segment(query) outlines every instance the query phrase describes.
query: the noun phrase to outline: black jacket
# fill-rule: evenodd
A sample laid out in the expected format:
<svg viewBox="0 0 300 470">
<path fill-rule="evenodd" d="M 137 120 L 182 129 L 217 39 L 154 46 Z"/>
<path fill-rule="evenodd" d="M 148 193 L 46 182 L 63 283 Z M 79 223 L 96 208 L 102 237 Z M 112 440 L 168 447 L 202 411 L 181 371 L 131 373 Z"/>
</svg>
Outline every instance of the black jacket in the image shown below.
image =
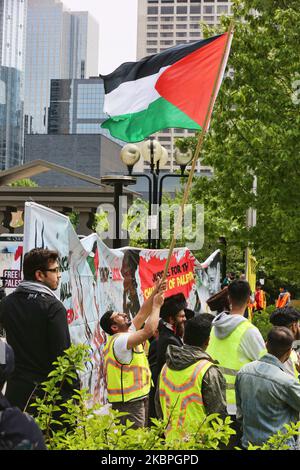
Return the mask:
<svg viewBox="0 0 300 470">
<path fill-rule="evenodd" d="M 18 406 L 23 409 L 35 385 L 45 380 L 48 374 L 53 368 L 52 364 L 71 344 L 66 311 L 62 303 L 53 296 L 42 293 L 14 292 L 3 299 L 0 303 L 0 325 L 5 329 L 7 342 L 12 346 L 15 356 L 15 369 L 7 384 L 7 390 L 6 395 L 13 406 Z"/>
<path fill-rule="evenodd" d="M 157 343 L 157 361 L 156 370 L 153 371 L 153 382 L 156 387 L 158 377 L 166 361 L 166 352 L 169 345 L 173 345 L 181 347 L 183 346 L 183 342 L 181 338 L 174 333 L 164 322 L 160 321 L 159 326 L 159 335 Z"/>
</svg>

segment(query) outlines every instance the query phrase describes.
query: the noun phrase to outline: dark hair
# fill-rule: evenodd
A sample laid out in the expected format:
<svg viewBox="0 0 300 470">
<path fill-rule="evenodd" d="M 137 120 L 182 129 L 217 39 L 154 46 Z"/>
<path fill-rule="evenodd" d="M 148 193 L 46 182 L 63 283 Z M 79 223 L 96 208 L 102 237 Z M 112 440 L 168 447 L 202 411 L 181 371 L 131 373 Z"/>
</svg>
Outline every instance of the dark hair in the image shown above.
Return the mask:
<svg viewBox="0 0 300 470">
<path fill-rule="evenodd" d="M 100 320 L 100 324 L 101 328 L 108 334 L 111 335 L 114 333 L 111 331 L 111 327 L 114 322 L 113 321 L 111 318 L 111 317 L 114 312 L 113 310 L 109 310 L 103 314 Z"/>
<path fill-rule="evenodd" d="M 1 392 L 2 387 L 3 389 L 4 384 L 11 375 L 14 369 L 15 363 L 14 356 L 14 352 L 11 346 L 6 343 L 0 339 L 0 394 Z"/>
<path fill-rule="evenodd" d="M 185 325 L 184 336 L 184 343 L 193 346 L 202 347 L 209 338 L 212 326 L 212 321 L 215 317 L 211 314 L 207 313 L 202 313 L 187 321 Z"/>
<path fill-rule="evenodd" d="M 238 279 L 233 281 L 229 284 L 228 289 L 228 293 L 231 304 L 232 303 L 235 305 L 240 306 L 246 303 L 248 299 L 251 294 L 251 291 L 249 283 L 244 280 Z"/>
<path fill-rule="evenodd" d="M 300 312 L 291 306 L 286 307 L 274 310 L 270 316 L 270 321 L 273 325 L 278 326 L 284 326 L 288 327 L 289 326 L 293 323 L 298 322 L 300 319 Z"/>
<path fill-rule="evenodd" d="M 187 303 L 184 294 L 180 293 L 171 296 L 165 299 L 160 311 L 160 316 L 163 320 L 167 321 L 169 317 L 171 317 L 175 318 L 176 316 L 181 310 L 185 310 L 187 307 Z"/>
<path fill-rule="evenodd" d="M 24 280 L 29 280 L 34 281 L 36 280 L 35 275 L 36 270 L 46 271 L 49 267 L 49 262 L 53 262 L 57 261 L 59 256 L 57 251 L 40 248 L 35 248 L 25 254 L 23 262 L 23 268 Z"/>
<path fill-rule="evenodd" d="M 292 346 L 293 340 L 294 342 L 294 337 L 290 329 L 286 327 L 282 326 L 274 326 L 268 334 L 267 339 L 267 348 L 268 352 L 278 358 L 279 358 L 289 350 Z"/>
</svg>

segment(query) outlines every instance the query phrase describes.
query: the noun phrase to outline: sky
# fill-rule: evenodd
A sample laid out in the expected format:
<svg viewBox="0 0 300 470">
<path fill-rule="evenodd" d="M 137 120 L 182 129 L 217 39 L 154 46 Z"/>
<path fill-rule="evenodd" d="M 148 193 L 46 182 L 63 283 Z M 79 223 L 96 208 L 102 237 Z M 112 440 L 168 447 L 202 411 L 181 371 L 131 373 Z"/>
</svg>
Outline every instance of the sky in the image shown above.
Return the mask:
<svg viewBox="0 0 300 470">
<path fill-rule="evenodd" d="M 67 7 L 74 11 L 89 11 L 99 23 L 100 42 L 99 53 L 99 73 L 106 74 L 111 72 L 124 62 L 136 60 L 136 49 L 137 45 L 136 41 L 137 33 L 137 4 L 138 0 L 61 0 Z"/>
</svg>

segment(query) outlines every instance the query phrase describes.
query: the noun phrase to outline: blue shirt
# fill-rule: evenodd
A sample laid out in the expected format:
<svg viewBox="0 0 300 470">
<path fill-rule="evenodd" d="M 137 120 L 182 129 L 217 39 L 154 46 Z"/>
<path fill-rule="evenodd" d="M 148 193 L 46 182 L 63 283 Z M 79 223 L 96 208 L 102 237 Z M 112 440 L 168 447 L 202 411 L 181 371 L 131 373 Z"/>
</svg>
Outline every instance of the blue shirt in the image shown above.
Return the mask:
<svg viewBox="0 0 300 470">
<path fill-rule="evenodd" d="M 247 448 L 249 442 L 255 445 L 261 445 L 280 430 L 284 430 L 283 425 L 299 421 L 300 403 L 300 383 L 285 371 L 283 364 L 274 356 L 270 354 L 266 354 L 259 360 L 249 363 L 242 367 L 238 373 L 235 386 L 236 392 L 237 414 L 237 420 L 242 423 L 242 429 L 243 433 L 242 442 L 243 447 Z M 295 447 L 295 442 L 293 438 L 289 443 L 290 447 Z"/>
</svg>

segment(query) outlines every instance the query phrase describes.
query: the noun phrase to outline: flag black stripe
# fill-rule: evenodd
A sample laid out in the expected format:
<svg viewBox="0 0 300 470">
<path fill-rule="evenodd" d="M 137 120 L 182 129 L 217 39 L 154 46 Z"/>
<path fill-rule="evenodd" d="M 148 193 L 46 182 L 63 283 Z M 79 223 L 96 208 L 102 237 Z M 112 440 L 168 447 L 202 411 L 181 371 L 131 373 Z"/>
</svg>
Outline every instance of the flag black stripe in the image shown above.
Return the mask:
<svg viewBox="0 0 300 470">
<path fill-rule="evenodd" d="M 154 55 L 146 57 L 137 62 L 129 62 L 122 64 L 113 72 L 107 75 L 100 75 L 104 82 L 105 93 L 108 94 L 125 82 L 133 81 L 144 77 L 158 73 L 161 68 L 171 65 L 198 49 L 212 42 L 222 35 L 218 35 L 213 37 L 192 43 L 179 45 L 169 48 L 164 51 Z"/>
</svg>

